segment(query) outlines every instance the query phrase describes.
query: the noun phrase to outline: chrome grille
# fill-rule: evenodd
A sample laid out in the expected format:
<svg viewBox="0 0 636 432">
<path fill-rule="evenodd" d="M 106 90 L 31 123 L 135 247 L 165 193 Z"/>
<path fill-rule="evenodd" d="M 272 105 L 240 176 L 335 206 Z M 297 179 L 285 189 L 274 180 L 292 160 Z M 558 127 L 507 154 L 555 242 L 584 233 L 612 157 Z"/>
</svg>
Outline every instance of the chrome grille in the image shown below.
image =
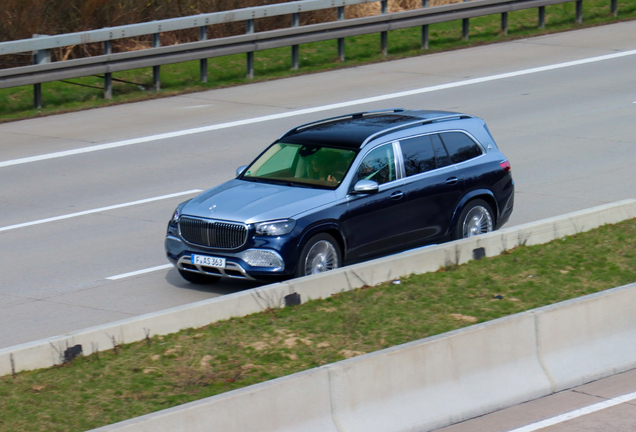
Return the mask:
<svg viewBox="0 0 636 432">
<path fill-rule="evenodd" d="M 179 221 L 179 226 L 182 237 L 190 243 L 207 247 L 230 249 L 234 249 L 244 245 L 247 238 L 247 229 L 245 225 L 185 217 L 181 217 Z"/>
</svg>

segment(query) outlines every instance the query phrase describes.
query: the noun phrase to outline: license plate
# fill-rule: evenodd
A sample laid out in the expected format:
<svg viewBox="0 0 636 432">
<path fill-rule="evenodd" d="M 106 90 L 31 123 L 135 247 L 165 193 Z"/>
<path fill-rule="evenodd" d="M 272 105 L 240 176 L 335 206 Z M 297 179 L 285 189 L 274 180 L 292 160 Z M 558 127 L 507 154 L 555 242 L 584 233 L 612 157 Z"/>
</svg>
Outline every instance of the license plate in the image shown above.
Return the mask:
<svg viewBox="0 0 636 432">
<path fill-rule="evenodd" d="M 191 264 L 210 266 L 210 267 L 225 268 L 226 264 L 226 259 L 224 258 L 215 257 L 199 255 L 191 255 Z"/>
</svg>

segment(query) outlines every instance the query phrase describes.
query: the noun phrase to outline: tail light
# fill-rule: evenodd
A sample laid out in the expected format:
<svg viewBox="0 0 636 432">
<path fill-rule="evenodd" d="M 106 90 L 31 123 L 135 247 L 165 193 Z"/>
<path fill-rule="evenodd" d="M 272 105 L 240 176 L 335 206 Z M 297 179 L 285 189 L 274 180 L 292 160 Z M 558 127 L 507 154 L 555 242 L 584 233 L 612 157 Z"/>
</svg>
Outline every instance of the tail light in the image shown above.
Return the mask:
<svg viewBox="0 0 636 432">
<path fill-rule="evenodd" d="M 511 167 L 510 162 L 507 160 L 505 160 L 500 162 L 500 167 L 506 172 L 510 171 Z"/>
</svg>

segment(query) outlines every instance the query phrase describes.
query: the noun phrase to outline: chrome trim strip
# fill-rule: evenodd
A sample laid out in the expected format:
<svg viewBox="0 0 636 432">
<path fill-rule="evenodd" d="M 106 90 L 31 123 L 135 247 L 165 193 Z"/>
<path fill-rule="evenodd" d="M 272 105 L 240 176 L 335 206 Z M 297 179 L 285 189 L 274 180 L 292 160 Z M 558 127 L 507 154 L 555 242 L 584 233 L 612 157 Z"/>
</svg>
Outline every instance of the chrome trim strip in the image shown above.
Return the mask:
<svg viewBox="0 0 636 432">
<path fill-rule="evenodd" d="M 397 179 L 401 179 L 406 177 L 404 162 L 403 154 L 401 149 L 400 142 L 396 140 L 392 142 L 395 157 L 394 158 L 397 165 Z"/>
</svg>

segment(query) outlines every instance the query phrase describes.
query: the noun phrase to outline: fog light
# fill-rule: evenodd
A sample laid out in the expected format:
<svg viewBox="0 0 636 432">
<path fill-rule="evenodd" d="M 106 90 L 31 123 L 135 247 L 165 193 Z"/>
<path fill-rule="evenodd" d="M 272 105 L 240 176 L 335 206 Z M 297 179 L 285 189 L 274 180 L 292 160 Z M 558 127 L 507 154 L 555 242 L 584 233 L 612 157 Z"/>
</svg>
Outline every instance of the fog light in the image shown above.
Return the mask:
<svg viewBox="0 0 636 432">
<path fill-rule="evenodd" d="M 241 254 L 241 258 L 248 264 L 254 267 L 258 267 L 279 268 L 284 269 L 284 262 L 280 255 L 274 251 L 262 250 L 247 250 Z"/>
</svg>

